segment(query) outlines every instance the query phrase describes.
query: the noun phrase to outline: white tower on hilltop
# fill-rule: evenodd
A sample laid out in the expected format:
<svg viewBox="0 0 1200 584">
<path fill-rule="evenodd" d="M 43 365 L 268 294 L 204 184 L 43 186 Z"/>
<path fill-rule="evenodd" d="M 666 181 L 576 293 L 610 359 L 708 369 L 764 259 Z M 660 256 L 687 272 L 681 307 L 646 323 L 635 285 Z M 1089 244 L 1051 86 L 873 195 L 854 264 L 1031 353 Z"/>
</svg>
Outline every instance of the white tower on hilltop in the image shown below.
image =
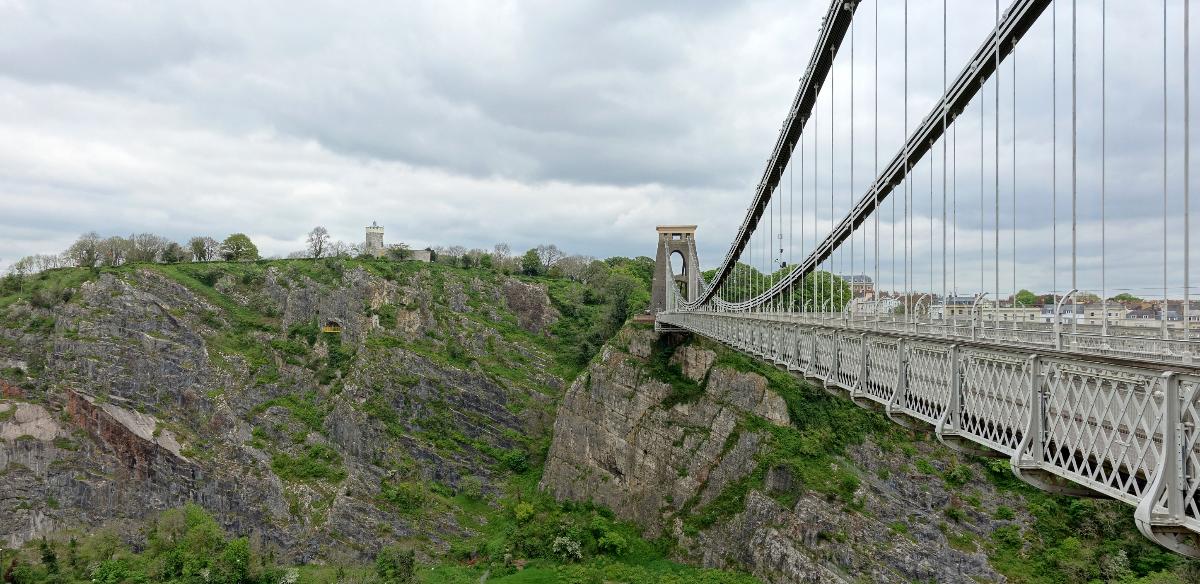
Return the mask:
<svg viewBox="0 0 1200 584">
<path fill-rule="evenodd" d="M 366 226 L 366 234 L 363 252 L 376 257 L 382 257 L 385 251 L 384 242 L 384 228 L 373 221 L 371 226 Z"/>
</svg>

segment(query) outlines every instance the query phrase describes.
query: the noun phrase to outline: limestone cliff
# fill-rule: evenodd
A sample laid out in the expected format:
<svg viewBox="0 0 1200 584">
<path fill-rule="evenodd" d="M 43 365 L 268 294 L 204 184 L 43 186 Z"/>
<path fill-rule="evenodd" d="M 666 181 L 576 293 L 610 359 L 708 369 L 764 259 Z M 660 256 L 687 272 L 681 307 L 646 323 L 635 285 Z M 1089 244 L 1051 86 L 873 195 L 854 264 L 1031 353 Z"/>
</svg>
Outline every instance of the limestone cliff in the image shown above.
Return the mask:
<svg viewBox="0 0 1200 584">
<path fill-rule="evenodd" d="M 606 504 L 623 517 L 640 523 L 650 535 L 664 533 L 677 542 L 680 558 L 711 567 L 743 567 L 768 582 L 919 581 L 958 582 L 1004 580 L 990 565 L 983 548 L 995 529 L 1007 525 L 1027 526 L 1031 519 L 986 479 L 987 469 L 958 458 L 943 447 L 893 427 L 880 416 L 809 387 L 807 396 L 788 405 L 779 392 L 788 387 L 784 372 L 757 372 L 721 347 L 681 337 L 659 338 L 648 329 L 626 329 L 568 390 L 559 409 L 542 486 L 559 498 Z M 865 424 L 870 429 L 839 452 L 805 440 L 836 442 L 839 422 Z M 663 352 L 671 353 L 663 376 Z M 689 397 L 678 392 L 696 383 Z"/>
<path fill-rule="evenodd" d="M 384 542 L 408 539 L 425 542 L 426 553 L 438 553 L 445 539 L 468 531 L 441 502 L 468 481 L 485 492 L 549 430 L 554 405 L 565 384 L 545 341 L 558 317 L 542 285 L 432 265 L 330 261 L 142 267 L 90 273 L 79 286 L 57 290 L 53 303 L 14 302 L 0 310 L 0 544 L 11 546 L 61 530 L 85 530 L 108 524 L 134 526 L 151 514 L 192 501 L 203 505 L 234 533 L 250 534 L 291 561 L 367 558 Z"/>
</svg>

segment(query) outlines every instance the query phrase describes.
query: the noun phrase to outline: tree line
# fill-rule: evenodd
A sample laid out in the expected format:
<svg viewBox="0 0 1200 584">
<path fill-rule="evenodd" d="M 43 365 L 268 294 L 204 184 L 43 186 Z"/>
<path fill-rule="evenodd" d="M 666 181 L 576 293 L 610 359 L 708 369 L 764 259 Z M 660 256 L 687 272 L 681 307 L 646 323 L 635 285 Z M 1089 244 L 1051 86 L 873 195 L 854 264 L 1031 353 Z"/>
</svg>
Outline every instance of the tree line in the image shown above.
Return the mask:
<svg viewBox="0 0 1200 584">
<path fill-rule="evenodd" d="M 19 278 L 52 269 L 71 267 L 115 267 L 132 263 L 171 263 L 224 261 L 253 261 L 262 259 L 255 243 L 245 233 L 234 233 L 220 241 L 210 236 L 196 236 L 183 243 L 152 233 L 132 234 L 126 237 L 116 235 L 104 237 L 93 231 L 83 234 L 63 252 L 56 254 L 37 254 L 21 258 L 8 267 L 8 273 Z M 508 243 L 502 242 L 494 245 L 490 250 L 460 246 L 438 246 L 429 248 L 431 261 L 456 267 L 493 269 L 502 273 L 563 278 L 585 283 L 595 281 L 611 267 L 591 256 L 569 254 L 553 244 L 540 244 L 521 254 L 516 254 Z M 333 257 L 365 257 L 363 246 L 334 240 L 324 226 L 316 226 L 306 236 L 306 248 L 286 255 L 288 259 L 317 259 Z M 394 260 L 410 259 L 412 252 L 404 243 L 389 245 L 384 256 Z"/>
<path fill-rule="evenodd" d="M 61 267 L 114 267 L 130 263 L 176 263 L 194 261 L 247 261 L 259 259 L 258 249 L 247 235 L 240 233 L 233 234 L 219 242 L 212 237 L 202 236 L 192 237 L 184 245 L 165 237 L 150 233 L 134 234 L 127 237 L 117 236 L 102 237 L 94 231 L 82 235 L 64 251 L 58 254 L 40 254 L 23 257 L 9 266 L 9 272 L 21 276 Z"/>
</svg>

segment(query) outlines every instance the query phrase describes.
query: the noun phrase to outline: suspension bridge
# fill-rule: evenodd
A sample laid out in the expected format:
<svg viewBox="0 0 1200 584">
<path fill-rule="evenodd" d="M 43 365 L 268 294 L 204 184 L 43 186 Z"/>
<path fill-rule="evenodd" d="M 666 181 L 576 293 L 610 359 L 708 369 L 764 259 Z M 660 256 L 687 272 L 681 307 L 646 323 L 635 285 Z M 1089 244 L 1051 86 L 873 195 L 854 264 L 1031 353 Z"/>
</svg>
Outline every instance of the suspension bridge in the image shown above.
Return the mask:
<svg viewBox="0 0 1200 584">
<path fill-rule="evenodd" d="M 656 329 L 700 334 L 819 382 L 907 427 L 930 429 L 946 445 L 964 452 L 1007 459 L 1017 477 L 1044 490 L 1074 495 L 1111 497 L 1131 505 L 1140 532 L 1176 552 L 1200 558 L 1200 311 L 1192 306 L 1190 274 L 1190 14 L 1187 0 L 1135 3 L 1016 0 L 1002 10 L 1000 3 L 899 2 L 834 0 L 826 12 L 809 62 L 743 219 L 716 270 L 701 273 L 696 225 L 660 226 L 653 303 Z M 1117 294 L 1147 296 L 1148 318 L 1133 320 Z M 1018 301 L 1023 288 L 1047 292 L 1035 307 Z"/>
</svg>

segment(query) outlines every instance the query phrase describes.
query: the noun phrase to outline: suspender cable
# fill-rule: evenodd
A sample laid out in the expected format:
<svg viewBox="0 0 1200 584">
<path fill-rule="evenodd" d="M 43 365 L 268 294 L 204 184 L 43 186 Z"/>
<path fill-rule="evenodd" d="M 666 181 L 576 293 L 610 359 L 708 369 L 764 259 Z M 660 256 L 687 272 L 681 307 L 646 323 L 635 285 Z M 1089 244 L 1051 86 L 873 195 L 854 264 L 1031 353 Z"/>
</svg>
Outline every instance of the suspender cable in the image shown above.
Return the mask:
<svg viewBox="0 0 1200 584">
<path fill-rule="evenodd" d="M 874 14 L 875 18 L 874 27 L 875 36 L 874 43 L 874 65 L 873 69 L 874 75 L 874 112 L 873 116 L 874 128 L 874 175 L 879 175 L 878 152 L 878 24 L 879 0 L 876 0 Z M 881 287 L 879 264 L 879 193 L 876 189 L 873 214 L 874 230 L 874 284 L 875 288 L 874 299 L 874 316 L 877 324 L 879 319 L 879 303 L 882 291 Z"/>
<path fill-rule="evenodd" d="M 942 155 L 943 160 L 942 169 L 942 306 L 941 317 L 944 321 L 946 317 L 947 284 L 947 239 L 946 235 L 947 205 L 946 179 L 947 147 L 945 136 L 947 124 L 947 111 L 943 108 L 942 115 Z M 947 0 L 943 0 L 943 94 L 945 94 L 947 86 L 947 37 L 948 33 L 947 22 Z"/>
<path fill-rule="evenodd" d="M 1107 17 L 1106 0 L 1101 0 L 1101 90 L 1100 94 L 1101 106 L 1101 175 L 1100 179 L 1101 217 L 1101 293 L 1102 323 L 1101 332 L 1103 337 L 1108 335 L 1107 289 L 1106 282 L 1106 145 L 1107 140 L 1106 79 L 1107 68 L 1106 63 L 1106 21 Z"/>
<path fill-rule="evenodd" d="M 1059 321 L 1057 303 L 1057 114 L 1057 34 L 1057 3 L 1053 3 L 1052 8 L 1052 42 L 1051 46 L 1052 60 L 1052 114 L 1051 118 L 1052 138 L 1052 272 L 1052 298 L 1055 312 L 1054 319 L 1055 324 Z"/>
<path fill-rule="evenodd" d="M 801 256 L 805 255 L 805 228 L 806 224 L 805 213 L 805 172 L 806 168 L 805 163 L 805 146 L 804 137 L 802 133 L 800 140 L 801 200 L 800 214 L 801 222 Z M 805 295 L 806 285 L 802 279 L 800 283 L 801 307 L 801 311 L 807 311 L 807 306 L 805 302 Z"/>
<path fill-rule="evenodd" d="M 1163 338 L 1168 338 L 1167 320 L 1168 298 L 1168 275 L 1167 271 L 1168 253 L 1168 231 L 1167 227 L 1168 193 L 1168 153 L 1167 149 L 1168 141 L 1168 88 L 1167 65 L 1167 1 L 1164 0 L 1163 5 L 1163 144 L 1163 297 L 1163 306 L 1160 312 L 1161 328 Z"/>
<path fill-rule="evenodd" d="M 817 239 L 820 196 L 819 195 L 819 142 L 818 138 L 820 134 L 819 127 L 819 115 L 820 109 L 818 104 L 814 103 L 813 112 L 813 215 L 813 247 L 815 251 L 817 244 Z M 820 293 L 819 280 L 814 277 L 813 298 L 813 308 L 815 312 L 818 308 Z M 814 266 L 814 274 L 819 271 L 819 266 Z"/>
<path fill-rule="evenodd" d="M 1184 23 L 1183 27 L 1184 45 L 1183 67 L 1184 111 L 1184 156 L 1183 160 L 1184 168 L 1184 237 L 1183 258 L 1184 266 L 1183 270 L 1184 284 L 1183 298 L 1184 302 L 1183 312 L 1184 334 L 1183 339 L 1191 340 L 1190 313 L 1190 202 L 1190 83 L 1189 60 L 1190 54 L 1189 31 L 1189 9 L 1190 1 L 1184 0 Z"/>
<path fill-rule="evenodd" d="M 855 89 L 854 66 L 854 24 L 852 21 L 850 32 L 850 153 L 850 163 L 848 199 L 848 212 L 853 208 L 855 191 L 854 190 L 854 108 Z M 850 238 L 850 267 L 851 289 L 851 298 L 853 298 L 853 284 L 855 276 L 854 272 L 855 250 L 853 232 Z"/>
<path fill-rule="evenodd" d="M 830 75 L 830 172 L 829 178 L 830 182 L 829 196 L 830 204 L 830 216 L 831 220 L 830 233 L 832 233 L 837 221 L 835 214 L 835 142 L 835 122 L 836 118 L 835 109 L 835 82 L 834 69 L 831 65 Z M 830 306 L 830 312 L 832 312 L 832 306 L 834 281 L 831 274 L 834 269 L 834 258 L 831 252 L 827 265 L 828 268 L 826 298 Z"/>
<path fill-rule="evenodd" d="M 904 237 L 905 251 L 905 321 L 911 321 L 911 296 L 910 279 L 911 265 L 910 236 L 911 229 L 909 217 L 911 201 L 911 186 L 907 136 L 908 136 L 908 0 L 904 0 L 904 97 L 903 101 L 904 113 L 903 138 L 905 146 L 905 175 L 904 179 L 905 187 L 904 213 L 905 227 Z"/>
<path fill-rule="evenodd" d="M 1012 279 L 1013 307 L 1016 308 L 1017 286 L 1017 237 L 1016 233 L 1017 225 L 1017 105 L 1017 41 L 1014 37 L 1011 56 L 1012 66 L 1012 104 L 1013 109 L 1012 118 L 1012 220 Z M 1014 310 L 1014 328 L 1017 315 Z"/>
<path fill-rule="evenodd" d="M 1075 0 L 1071 2 L 1071 124 L 1072 132 L 1071 143 L 1072 147 L 1071 164 L 1071 248 L 1072 252 L 1071 267 L 1071 290 L 1078 290 L 1077 275 L 1077 128 L 1077 8 Z M 1078 316 L 1078 294 L 1072 297 L 1072 333 L 1077 332 Z"/>
<path fill-rule="evenodd" d="M 999 50 L 997 50 L 994 57 L 995 65 L 994 104 L 994 198 L 995 211 L 994 218 L 994 282 L 995 292 L 994 303 L 999 309 L 1000 297 L 999 274 L 1000 270 L 999 251 L 1000 194 L 999 185 L 999 103 L 1000 84 Z M 995 0 L 996 27 L 999 28 L 999 0 Z M 993 313 L 993 321 L 998 320 L 998 310 Z"/>
</svg>

